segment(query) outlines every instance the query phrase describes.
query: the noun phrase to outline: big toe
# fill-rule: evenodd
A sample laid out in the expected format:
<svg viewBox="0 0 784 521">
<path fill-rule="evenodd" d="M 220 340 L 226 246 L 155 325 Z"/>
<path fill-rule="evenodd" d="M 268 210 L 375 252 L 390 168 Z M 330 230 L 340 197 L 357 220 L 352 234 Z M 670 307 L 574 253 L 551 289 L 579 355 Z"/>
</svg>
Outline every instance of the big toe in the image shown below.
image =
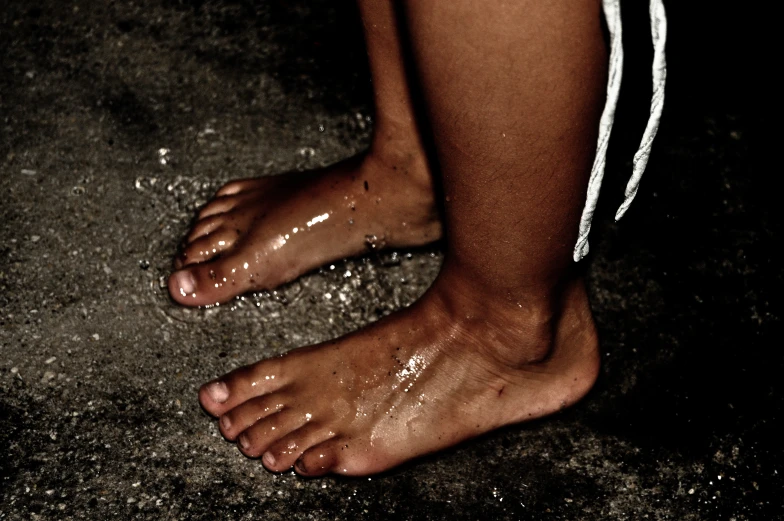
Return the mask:
<svg viewBox="0 0 784 521">
<path fill-rule="evenodd" d="M 247 411 L 260 410 L 267 414 L 271 411 L 279 410 L 283 407 L 276 396 L 268 397 L 250 404 L 246 408 L 233 411 L 237 407 L 252 399 L 278 391 L 285 383 L 281 376 L 281 363 L 276 359 L 236 369 L 220 378 L 204 384 L 199 390 L 199 401 L 206 411 L 213 416 L 220 417 L 232 411 L 227 424 L 223 425 L 225 434 L 230 438 L 234 437 L 247 427 L 250 415 Z M 264 415 L 255 414 L 257 419 Z"/>
<path fill-rule="evenodd" d="M 171 297 L 180 304 L 187 306 L 199 306 L 212 305 L 224 303 L 236 296 L 259 287 L 257 275 L 248 270 L 249 264 L 237 255 L 220 258 L 199 264 L 190 265 L 171 274 L 168 280 L 168 287 Z"/>
</svg>

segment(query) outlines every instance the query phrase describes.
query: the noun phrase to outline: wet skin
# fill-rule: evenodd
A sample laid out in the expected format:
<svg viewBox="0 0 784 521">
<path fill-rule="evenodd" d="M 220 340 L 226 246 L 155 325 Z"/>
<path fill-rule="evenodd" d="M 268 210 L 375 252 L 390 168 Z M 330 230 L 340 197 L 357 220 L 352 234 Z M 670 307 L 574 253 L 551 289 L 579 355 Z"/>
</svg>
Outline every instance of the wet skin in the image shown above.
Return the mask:
<svg viewBox="0 0 784 521">
<path fill-rule="evenodd" d="M 243 367 L 201 387 L 200 404 L 219 420 L 221 432 L 247 455 L 260 458 L 267 469 L 280 472 L 293 466 L 302 475 L 375 473 L 499 427 L 551 414 L 581 399 L 595 382 L 599 364 L 596 334 L 583 282 L 574 272 L 571 256 L 593 155 L 605 84 L 606 56 L 597 0 L 494 2 L 418 0 L 402 2 L 439 164 L 444 194 L 445 262 L 435 283 L 416 304 L 335 342 L 298 349 L 282 357 Z M 405 91 L 402 66 L 395 67 L 395 20 L 391 1 L 360 0 L 380 118 L 367 159 L 301 178 L 247 181 L 229 185 L 203 211 L 168 286 L 172 296 L 185 305 L 213 304 L 252 288 L 273 287 L 327 261 L 361 252 L 369 246 L 423 244 L 441 235 L 441 223 L 435 215 L 434 193 Z"/>
<path fill-rule="evenodd" d="M 370 249 L 424 245 L 442 236 L 442 221 L 436 209 L 432 178 L 403 60 L 403 50 L 392 2 L 363 0 L 359 4 L 366 37 L 376 110 L 373 139 L 369 151 L 363 155 L 314 172 L 239 181 L 225 185 L 200 213 L 175 264 L 178 271 L 169 278 L 169 291 L 173 299 L 185 306 L 198 306 L 222 303 L 251 290 L 272 289 L 326 263 L 365 253 Z"/>
<path fill-rule="evenodd" d="M 576 402 L 593 386 L 599 365 L 596 336 L 582 281 L 576 280 L 562 293 L 558 317 L 543 323 L 538 319 L 546 314 L 488 299 L 479 304 L 466 282 L 444 273 L 424 297 L 413 306 L 343 339 L 294 351 L 281 357 L 244 367 L 202 387 L 199 398 L 204 409 L 219 419 L 220 431 L 228 440 L 236 441 L 242 454 L 259 458 L 270 471 L 294 470 L 301 475 L 316 476 L 328 473 L 363 475 L 380 472 L 417 456 L 430 453 L 501 426 L 548 415 Z M 514 363 L 499 355 L 511 348 L 520 356 Z"/>
<path fill-rule="evenodd" d="M 175 260 L 177 271 L 169 279 L 169 293 L 178 303 L 188 306 L 201 306 L 222 303 L 251 290 L 272 289 L 326 263 L 383 248 L 424 245 L 441 237 L 441 222 L 435 207 L 432 183 L 423 157 L 402 152 L 382 154 L 372 152 L 319 171 L 231 182 L 220 189 L 215 198 L 201 210 L 181 253 Z"/>
</svg>

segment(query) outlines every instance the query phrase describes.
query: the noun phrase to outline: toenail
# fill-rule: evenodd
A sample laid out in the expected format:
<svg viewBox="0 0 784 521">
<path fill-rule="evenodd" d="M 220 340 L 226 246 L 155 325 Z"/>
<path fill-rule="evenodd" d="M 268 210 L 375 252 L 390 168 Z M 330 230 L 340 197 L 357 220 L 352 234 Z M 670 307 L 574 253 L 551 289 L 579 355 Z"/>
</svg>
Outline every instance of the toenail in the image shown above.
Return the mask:
<svg viewBox="0 0 784 521">
<path fill-rule="evenodd" d="M 304 464 L 302 460 L 300 459 L 295 462 L 295 466 L 297 470 L 301 473 L 307 473 L 307 471 Z"/>
<path fill-rule="evenodd" d="M 191 272 L 186 270 L 184 271 L 180 271 L 173 274 L 176 284 L 179 288 L 181 293 L 186 295 L 191 294 L 195 291 L 196 281 Z"/>
<path fill-rule="evenodd" d="M 220 418 L 221 427 L 222 426 L 224 431 L 228 431 L 230 428 L 232 423 L 230 419 L 229 419 L 227 415 L 225 415 Z"/>
<path fill-rule="evenodd" d="M 219 403 L 223 403 L 227 401 L 229 397 L 229 392 L 227 387 L 225 383 L 218 381 L 219 382 L 214 382 L 208 385 L 207 390 L 210 397 L 214 402 Z"/>
<path fill-rule="evenodd" d="M 265 452 L 262 458 L 264 464 L 268 467 L 274 467 L 276 461 L 273 455 L 269 452 Z"/>
<path fill-rule="evenodd" d="M 250 448 L 250 441 L 248 438 L 247 434 L 243 433 L 238 438 L 238 442 L 241 448 L 246 451 Z"/>
</svg>

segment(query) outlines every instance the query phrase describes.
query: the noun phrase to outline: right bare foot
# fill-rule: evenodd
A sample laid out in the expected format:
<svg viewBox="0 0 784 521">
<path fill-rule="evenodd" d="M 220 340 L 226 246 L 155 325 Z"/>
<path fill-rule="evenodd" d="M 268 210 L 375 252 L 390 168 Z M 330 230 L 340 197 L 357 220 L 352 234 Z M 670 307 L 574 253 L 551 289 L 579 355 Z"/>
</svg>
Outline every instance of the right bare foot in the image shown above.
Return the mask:
<svg viewBox="0 0 784 521">
<path fill-rule="evenodd" d="M 473 283 L 471 272 L 455 265 L 445 269 L 419 302 L 346 337 L 315 346 L 300 348 L 283 356 L 240 368 L 201 387 L 200 402 L 207 412 L 220 419 L 220 432 L 247 456 L 260 458 L 267 469 L 282 473 L 293 465 L 297 473 L 308 477 L 331 473 L 358 476 L 381 472 L 416 457 L 433 452 L 500 427 L 552 414 L 576 402 L 588 392 L 599 374 L 598 342 L 583 281 L 573 279 L 552 295 L 520 295 L 522 302 L 510 301 L 505 294 L 484 291 Z"/>
<path fill-rule="evenodd" d="M 432 182 L 424 154 L 371 154 L 347 160 L 322 170 L 297 174 L 235 181 L 223 186 L 199 214 L 198 220 L 187 237 L 183 252 L 174 260 L 177 271 L 168 278 L 169 293 L 179 303 L 190 307 L 222 303 L 247 291 L 274 288 L 324 264 L 375 249 L 424 245 L 441 237 L 442 227 L 435 203 Z"/>
</svg>

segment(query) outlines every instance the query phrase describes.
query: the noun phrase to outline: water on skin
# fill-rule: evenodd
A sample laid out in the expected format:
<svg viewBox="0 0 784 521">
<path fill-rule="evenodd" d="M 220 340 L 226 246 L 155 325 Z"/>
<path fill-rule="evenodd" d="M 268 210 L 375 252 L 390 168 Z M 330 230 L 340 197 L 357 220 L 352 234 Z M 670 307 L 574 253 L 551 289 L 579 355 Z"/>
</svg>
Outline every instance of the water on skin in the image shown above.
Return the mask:
<svg viewBox="0 0 784 521">
<path fill-rule="evenodd" d="M 150 298 L 166 316 L 176 321 L 201 323 L 207 332 L 218 329 L 240 331 L 268 339 L 281 338 L 281 342 L 267 342 L 252 353 L 237 353 L 216 369 L 216 376 L 243 364 L 285 353 L 293 347 L 312 344 L 340 336 L 376 320 L 394 310 L 412 303 L 425 291 L 440 267 L 441 255 L 433 250 L 410 252 L 377 252 L 383 245 L 384 237 L 369 237 L 367 242 L 370 255 L 364 258 L 335 262 L 280 288 L 247 294 L 223 305 L 189 309 L 172 304 L 157 279 L 168 274 L 178 238 L 187 233 L 187 225 L 197 208 L 213 194 L 218 187 L 204 181 L 181 178 L 175 184 L 143 179 L 138 182 L 145 195 L 157 200 L 156 206 L 167 210 L 161 221 L 171 240 L 157 242 L 156 249 L 146 253 L 143 258 L 150 259 L 148 269 L 140 271 L 152 281 Z M 337 400 L 332 406 L 335 416 L 367 421 L 371 414 L 375 424 L 371 441 L 382 435 L 384 423 L 374 419 L 380 414 L 385 417 L 390 414 L 414 419 L 417 407 L 407 406 L 400 410 L 399 405 L 409 394 L 427 361 L 416 357 L 402 358 L 389 367 L 393 375 L 387 379 L 387 373 L 366 377 L 356 384 L 368 389 L 359 400 Z M 269 251 L 288 247 L 299 234 L 330 224 L 331 212 L 321 212 L 275 238 Z M 233 275 L 252 274 L 253 260 L 235 267 Z M 216 277 L 212 283 L 219 285 L 231 283 L 231 275 L 225 280 Z M 259 412 L 259 417 L 274 413 L 269 410 Z M 346 371 L 344 379 L 357 378 Z M 425 281 L 413 285 L 410 280 Z M 425 396 L 417 396 L 417 405 Z M 272 379 L 278 375 L 263 375 Z M 297 446 L 288 449 L 296 452 Z"/>
<path fill-rule="evenodd" d="M 332 263 L 274 290 L 248 293 L 220 306 L 186 308 L 172 303 L 164 283 L 172 268 L 172 259 L 197 210 L 207 202 L 224 182 L 196 175 L 174 175 L 168 173 L 142 176 L 130 182 L 134 192 L 148 200 L 158 213 L 155 221 L 150 223 L 146 242 L 122 244 L 122 250 L 138 264 L 139 283 L 145 287 L 135 304 L 153 306 L 171 323 L 189 327 L 197 326 L 209 334 L 230 331 L 233 336 L 266 339 L 252 352 L 233 352 L 224 341 L 213 341 L 207 336 L 201 356 L 217 359 L 220 352 L 226 361 L 216 367 L 214 377 L 241 365 L 281 354 L 294 347 L 314 344 L 344 335 L 415 301 L 427 288 L 438 272 L 442 257 L 436 249 L 422 249 L 411 252 L 371 252 L 365 257 Z M 329 215 L 324 221 L 323 213 L 311 216 L 288 235 L 303 233 L 309 221 L 312 227 L 329 223 Z M 245 272 L 245 265 L 234 268 Z"/>
<path fill-rule="evenodd" d="M 269 241 L 266 248 L 256 250 L 254 264 L 261 265 L 266 269 L 262 260 L 274 252 L 277 256 L 280 251 L 284 249 L 289 242 L 293 240 L 299 235 L 312 232 L 319 224 L 328 221 L 333 211 L 316 214 L 302 225 L 293 227 L 289 233 L 280 234 Z M 254 272 L 254 265 L 244 261 L 241 265 L 231 268 L 232 278 L 222 277 L 219 281 L 216 277 L 215 273 L 211 271 L 210 275 L 213 280 L 214 287 L 219 288 L 226 284 L 235 284 L 238 276 L 246 276 L 250 279 L 259 276 L 259 272 Z M 217 248 L 214 248 L 210 251 L 200 251 L 199 255 L 214 254 L 218 252 Z M 225 241 L 219 241 L 218 246 L 225 246 Z M 187 296 L 184 290 L 180 289 L 180 293 L 184 296 Z M 195 292 L 189 295 L 196 299 L 197 293 Z M 221 305 L 216 302 L 215 306 Z"/>
</svg>

